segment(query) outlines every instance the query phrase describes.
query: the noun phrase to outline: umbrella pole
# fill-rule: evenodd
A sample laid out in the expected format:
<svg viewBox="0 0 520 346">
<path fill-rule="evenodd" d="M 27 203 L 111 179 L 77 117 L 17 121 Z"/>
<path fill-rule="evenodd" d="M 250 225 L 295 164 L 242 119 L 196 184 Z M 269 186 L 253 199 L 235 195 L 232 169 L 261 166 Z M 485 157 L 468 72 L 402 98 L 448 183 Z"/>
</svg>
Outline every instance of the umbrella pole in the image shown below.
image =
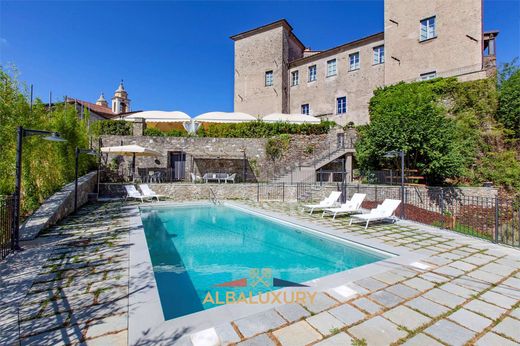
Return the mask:
<svg viewBox="0 0 520 346">
<path fill-rule="evenodd" d="M 135 171 L 136 157 L 135 153 L 133 153 L 132 166 L 132 182 L 136 181 L 135 180 Z"/>
</svg>

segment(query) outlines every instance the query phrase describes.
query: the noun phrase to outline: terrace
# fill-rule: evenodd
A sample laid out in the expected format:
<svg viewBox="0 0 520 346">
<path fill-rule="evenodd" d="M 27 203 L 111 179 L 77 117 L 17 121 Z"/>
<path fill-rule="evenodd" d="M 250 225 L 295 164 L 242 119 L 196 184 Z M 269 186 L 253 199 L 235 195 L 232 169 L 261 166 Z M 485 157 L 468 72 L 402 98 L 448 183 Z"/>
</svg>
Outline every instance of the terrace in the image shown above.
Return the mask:
<svg viewBox="0 0 520 346">
<path fill-rule="evenodd" d="M 282 220 L 307 225 L 345 239 L 400 254 L 394 258 L 362 267 L 360 272 L 346 277 L 337 287 L 320 291 L 314 303 L 280 305 L 233 320 L 194 327 L 161 329 L 160 325 L 143 333 L 141 324 L 152 319 L 154 315 L 136 316 L 142 307 L 142 298 L 153 289 L 153 273 L 142 268 L 137 271 L 134 265 L 140 244 L 135 243 L 135 234 L 140 232 L 138 204 L 118 202 L 88 204 L 56 226 L 51 227 L 34 240 L 22 244 L 26 250 L 6 258 L 0 265 L 1 279 L 1 343 L 42 344 L 160 344 L 195 345 L 212 344 L 211 337 L 217 336 L 220 344 L 257 345 L 378 345 L 397 344 L 416 345 L 515 344 L 520 342 L 520 253 L 515 249 L 480 239 L 404 220 L 391 224 L 375 224 L 367 229 L 360 225 L 349 226 L 349 218 L 322 218 L 320 213 L 311 215 L 301 212 L 301 202 L 249 200 L 237 204 Z"/>
</svg>

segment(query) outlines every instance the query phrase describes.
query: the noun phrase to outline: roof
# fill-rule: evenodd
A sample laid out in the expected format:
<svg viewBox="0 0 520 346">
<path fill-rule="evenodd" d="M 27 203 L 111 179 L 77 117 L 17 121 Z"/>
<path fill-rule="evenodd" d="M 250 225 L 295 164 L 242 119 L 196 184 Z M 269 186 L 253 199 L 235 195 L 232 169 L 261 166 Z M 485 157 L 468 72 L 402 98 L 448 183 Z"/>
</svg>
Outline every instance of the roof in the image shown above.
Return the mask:
<svg viewBox="0 0 520 346">
<path fill-rule="evenodd" d="M 289 64 L 289 69 L 312 61 L 317 60 L 337 54 L 344 51 L 364 45 L 373 41 L 378 41 L 384 39 L 384 32 L 381 32 L 353 41 L 323 51 L 304 57 L 294 60 Z"/>
<path fill-rule="evenodd" d="M 491 31 L 487 31 L 483 32 L 483 33 L 484 36 L 488 36 L 492 34 L 494 37 L 498 36 L 499 32 L 498 30 L 489 30 Z"/>
<path fill-rule="evenodd" d="M 256 28 L 246 31 L 240 33 L 229 37 L 234 41 L 240 40 L 257 34 L 271 30 L 278 27 L 284 27 L 288 31 L 290 35 L 302 49 L 306 49 L 304 45 L 298 37 L 292 33 L 293 29 L 286 19 L 281 19 L 276 21 Z"/>
<path fill-rule="evenodd" d="M 99 115 L 108 119 L 110 119 L 118 116 L 121 114 L 116 114 L 112 112 L 111 108 L 99 105 L 86 101 L 67 97 L 67 98 L 66 102 L 72 104 L 72 103 L 76 103 L 81 105 L 85 107 L 91 111 Z"/>
</svg>

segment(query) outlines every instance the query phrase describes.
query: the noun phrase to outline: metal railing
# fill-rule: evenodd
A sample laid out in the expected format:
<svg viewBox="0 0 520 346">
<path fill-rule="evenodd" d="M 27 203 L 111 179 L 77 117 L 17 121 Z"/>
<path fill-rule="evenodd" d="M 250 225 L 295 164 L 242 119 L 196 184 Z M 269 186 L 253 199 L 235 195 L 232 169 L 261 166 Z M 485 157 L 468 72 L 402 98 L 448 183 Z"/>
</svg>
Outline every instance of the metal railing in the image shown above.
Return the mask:
<svg viewBox="0 0 520 346">
<path fill-rule="evenodd" d="M 342 137 L 342 140 L 333 140 L 329 139 L 326 144 L 327 149 L 321 151 L 308 160 L 303 162 L 298 162 L 290 166 L 283 169 L 273 176 L 271 180 L 275 182 L 286 177 L 291 177 L 291 181 L 299 181 L 298 177 L 304 173 L 300 173 L 308 168 L 313 168 L 316 170 L 338 155 L 343 154 L 346 150 L 355 148 L 356 137 Z M 306 174 L 304 178 L 308 178 Z"/>
<path fill-rule="evenodd" d="M 209 198 L 211 202 L 215 205 L 219 205 L 220 203 L 220 202 L 217 197 L 215 193 L 211 187 L 209 189 Z"/>
<path fill-rule="evenodd" d="M 5 258 L 10 252 L 12 248 L 13 223 L 14 197 L 10 195 L 6 196 L 0 196 L 0 260 Z"/>
<path fill-rule="evenodd" d="M 437 188 L 419 189 L 415 187 L 405 186 L 404 201 L 396 211 L 396 215 L 401 218 L 458 232 L 512 246 L 520 247 L 520 199 L 499 197 L 486 197 L 465 195 L 453 188 Z M 401 199 L 401 186 L 387 186 L 348 184 L 346 188 L 347 198 L 351 198 L 354 193 L 358 192 L 367 194 L 362 207 L 367 208 L 373 208 L 387 198 L 396 199 Z"/>
</svg>

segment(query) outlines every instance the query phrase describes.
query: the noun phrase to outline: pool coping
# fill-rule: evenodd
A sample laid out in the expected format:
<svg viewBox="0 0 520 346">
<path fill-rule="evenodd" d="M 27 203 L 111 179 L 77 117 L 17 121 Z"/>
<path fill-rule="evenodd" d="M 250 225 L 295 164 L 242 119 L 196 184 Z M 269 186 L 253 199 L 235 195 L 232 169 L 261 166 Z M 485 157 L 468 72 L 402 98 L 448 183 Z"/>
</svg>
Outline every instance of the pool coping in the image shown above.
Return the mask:
<svg viewBox="0 0 520 346">
<path fill-rule="evenodd" d="M 257 313 L 266 311 L 283 304 L 247 304 L 225 305 L 168 320 L 164 320 L 163 312 L 142 222 L 140 212 L 140 205 L 136 205 L 134 211 L 128 219 L 130 230 L 130 254 L 129 263 L 130 283 L 128 334 L 128 341 L 130 345 L 140 344 L 144 342 L 162 340 L 171 342 L 191 334 L 237 320 Z M 368 247 L 370 251 L 379 250 L 395 256 L 372 263 L 312 280 L 305 283 L 311 286 L 309 290 L 321 292 L 327 292 L 343 285 L 393 269 L 400 265 L 409 265 L 422 259 L 428 257 L 428 255 L 393 247 L 371 239 L 367 239 L 350 233 L 343 233 L 335 229 L 279 213 L 256 208 L 234 201 L 223 201 L 224 205 L 258 215 L 318 232 L 322 236 L 338 238 L 359 247 Z M 143 207 L 160 207 L 196 205 L 208 205 L 208 202 L 165 202 L 143 205 Z M 278 291 L 289 292 L 303 288 L 287 287 Z"/>
</svg>

